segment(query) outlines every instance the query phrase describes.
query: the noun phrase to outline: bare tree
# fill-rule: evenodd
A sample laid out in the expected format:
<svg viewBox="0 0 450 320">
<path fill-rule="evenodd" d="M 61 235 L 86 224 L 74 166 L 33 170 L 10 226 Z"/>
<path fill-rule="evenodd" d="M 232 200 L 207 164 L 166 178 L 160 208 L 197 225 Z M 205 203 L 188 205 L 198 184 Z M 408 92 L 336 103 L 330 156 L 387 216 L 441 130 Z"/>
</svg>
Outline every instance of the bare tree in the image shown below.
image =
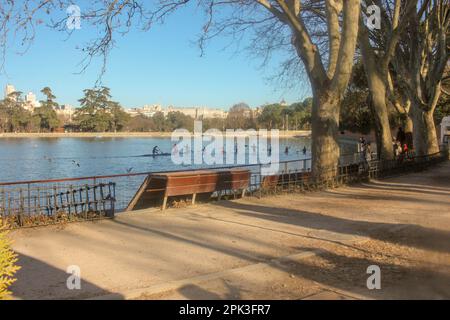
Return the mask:
<svg viewBox="0 0 450 320">
<path fill-rule="evenodd" d="M 439 151 L 439 147 L 433 115 L 442 92 L 442 83 L 450 55 L 448 40 L 449 36 L 450 10 L 450 2 L 446 0 L 419 1 L 423 6 L 423 17 L 417 8 L 409 17 L 407 31 L 400 42 L 393 60 L 393 65 L 400 83 L 404 87 L 408 98 L 411 102 L 410 111 L 414 127 L 413 134 L 415 151 L 419 155 L 431 154 Z"/>
<path fill-rule="evenodd" d="M 312 140 L 313 174 L 318 177 L 327 174 L 332 174 L 337 167 L 339 156 L 339 146 L 337 140 L 339 121 L 340 105 L 350 78 L 358 33 L 360 13 L 360 0 L 218 0 L 200 1 L 178 0 L 161 0 L 152 2 L 133 0 L 93 0 L 88 8 L 84 8 L 81 16 L 83 23 L 87 22 L 101 30 L 101 34 L 84 47 L 87 63 L 94 57 L 99 56 L 103 57 L 106 65 L 106 57 L 113 47 L 116 34 L 125 34 L 133 26 L 138 25 L 147 30 L 156 22 L 163 22 L 165 18 L 176 10 L 191 3 L 196 4 L 204 10 L 206 19 L 199 41 L 200 49 L 211 39 L 220 34 L 230 35 L 235 43 L 249 30 L 253 36 L 252 49 L 264 59 L 270 57 L 270 53 L 281 48 L 288 48 L 298 56 L 290 61 L 295 64 L 300 61 L 310 81 L 314 98 L 312 114 Z M 8 32 L 21 33 L 23 42 L 33 41 L 38 12 L 54 12 L 69 5 L 71 1 L 63 0 L 22 1 L 20 5 L 16 1 L 10 0 L 0 10 L 1 44 L 5 44 L 8 38 Z M 64 31 L 68 16 L 52 20 L 51 26 Z"/>
<path fill-rule="evenodd" d="M 417 6 L 417 0 L 369 0 L 364 2 L 365 6 L 376 5 L 380 8 L 381 18 L 380 29 L 370 29 L 364 23 L 362 18 L 360 22 L 359 45 L 361 52 L 362 59 L 365 68 L 368 85 L 370 91 L 371 103 L 375 120 L 376 133 L 379 158 L 384 159 L 393 159 L 392 136 L 389 120 L 389 114 L 387 106 L 387 99 L 389 96 L 397 108 L 407 108 L 407 105 L 400 102 L 395 94 L 390 75 L 390 64 L 402 35 L 408 24 L 409 15 L 414 14 Z M 422 14 L 423 10 L 418 14 Z"/>
</svg>

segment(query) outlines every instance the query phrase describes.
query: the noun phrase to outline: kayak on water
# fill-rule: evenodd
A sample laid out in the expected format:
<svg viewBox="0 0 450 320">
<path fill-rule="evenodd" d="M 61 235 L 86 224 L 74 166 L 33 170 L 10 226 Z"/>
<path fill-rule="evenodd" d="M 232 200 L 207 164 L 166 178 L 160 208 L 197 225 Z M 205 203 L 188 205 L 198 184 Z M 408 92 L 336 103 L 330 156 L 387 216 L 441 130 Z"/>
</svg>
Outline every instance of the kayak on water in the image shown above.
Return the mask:
<svg viewBox="0 0 450 320">
<path fill-rule="evenodd" d="M 171 156 L 171 154 L 169 153 L 157 153 L 155 154 L 148 154 L 140 155 L 140 157 L 151 157 L 166 156 Z"/>
</svg>

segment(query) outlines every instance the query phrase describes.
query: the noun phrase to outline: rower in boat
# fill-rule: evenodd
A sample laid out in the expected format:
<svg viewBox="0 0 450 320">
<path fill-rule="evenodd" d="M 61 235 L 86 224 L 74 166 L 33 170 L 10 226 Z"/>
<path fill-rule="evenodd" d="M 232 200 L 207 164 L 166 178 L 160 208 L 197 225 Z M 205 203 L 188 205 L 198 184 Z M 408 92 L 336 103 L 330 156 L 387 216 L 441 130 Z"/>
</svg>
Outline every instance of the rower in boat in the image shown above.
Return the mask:
<svg viewBox="0 0 450 320">
<path fill-rule="evenodd" d="M 152 149 L 152 154 L 155 155 L 160 154 L 158 153 L 162 153 L 161 152 L 158 146 L 154 146 L 153 151 Z"/>
</svg>

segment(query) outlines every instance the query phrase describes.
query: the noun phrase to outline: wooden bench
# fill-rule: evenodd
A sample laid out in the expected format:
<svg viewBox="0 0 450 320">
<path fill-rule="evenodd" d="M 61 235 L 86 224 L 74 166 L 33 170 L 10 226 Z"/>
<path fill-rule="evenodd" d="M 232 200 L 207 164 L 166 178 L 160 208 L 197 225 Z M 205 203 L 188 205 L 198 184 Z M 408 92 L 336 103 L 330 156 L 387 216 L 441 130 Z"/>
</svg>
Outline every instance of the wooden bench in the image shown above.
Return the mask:
<svg viewBox="0 0 450 320">
<path fill-rule="evenodd" d="M 162 210 L 166 209 L 168 198 L 173 196 L 192 195 L 192 204 L 195 204 L 196 198 L 198 194 L 211 194 L 218 191 L 219 199 L 222 191 L 229 190 L 235 192 L 239 190 L 244 197 L 245 191 L 249 184 L 250 174 L 249 170 L 236 170 L 223 171 L 207 170 L 188 171 L 149 175 L 141 186 L 136 194 L 127 207 L 126 211 L 151 207 L 151 203 L 163 199 Z"/>
</svg>

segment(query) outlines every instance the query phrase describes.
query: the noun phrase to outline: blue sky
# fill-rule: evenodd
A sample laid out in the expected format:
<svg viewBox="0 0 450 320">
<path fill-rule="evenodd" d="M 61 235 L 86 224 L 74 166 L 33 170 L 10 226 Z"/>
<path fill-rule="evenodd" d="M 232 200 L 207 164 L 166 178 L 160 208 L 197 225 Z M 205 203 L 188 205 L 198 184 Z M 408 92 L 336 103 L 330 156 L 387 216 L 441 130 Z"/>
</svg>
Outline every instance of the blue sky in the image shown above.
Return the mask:
<svg viewBox="0 0 450 320">
<path fill-rule="evenodd" d="M 309 94 L 309 88 L 306 84 L 299 88 L 288 91 L 267 79 L 274 74 L 282 57 L 276 54 L 266 67 L 260 69 L 261 61 L 252 59 L 247 52 L 235 53 L 235 48 L 223 49 L 230 39 L 217 38 L 208 45 L 204 56 L 200 58 L 200 50 L 194 43 L 201 29 L 203 18 L 201 13 L 191 8 L 185 8 L 169 18 L 164 24 L 156 26 L 146 33 L 135 29 L 125 36 L 117 38 L 117 43 L 109 58 L 106 73 L 102 79 L 102 84 L 111 88 L 113 99 L 120 102 L 124 107 L 137 107 L 146 104 L 159 103 L 163 105 L 188 106 L 199 105 L 227 109 L 235 103 L 243 101 L 254 107 L 266 103 L 279 101 L 283 98 L 288 102 L 300 101 Z M 57 97 L 57 102 L 77 105 L 83 89 L 93 87 L 100 71 L 101 60 L 93 61 L 87 70 L 82 74 L 75 74 L 80 70 L 79 63 L 84 56 L 76 47 L 81 46 L 97 32 L 82 21 L 81 30 L 76 30 L 70 39 L 66 40 L 66 35 L 43 26 L 38 27 L 35 41 L 24 55 L 15 54 L 16 47 L 11 46 L 8 51 L 5 70 L 0 76 L 0 84 L 3 88 L 8 83 L 14 84 L 17 90 L 25 92 L 32 91 L 38 94 L 38 99 L 43 98 L 38 91 L 45 86 L 50 86 Z"/>
</svg>

